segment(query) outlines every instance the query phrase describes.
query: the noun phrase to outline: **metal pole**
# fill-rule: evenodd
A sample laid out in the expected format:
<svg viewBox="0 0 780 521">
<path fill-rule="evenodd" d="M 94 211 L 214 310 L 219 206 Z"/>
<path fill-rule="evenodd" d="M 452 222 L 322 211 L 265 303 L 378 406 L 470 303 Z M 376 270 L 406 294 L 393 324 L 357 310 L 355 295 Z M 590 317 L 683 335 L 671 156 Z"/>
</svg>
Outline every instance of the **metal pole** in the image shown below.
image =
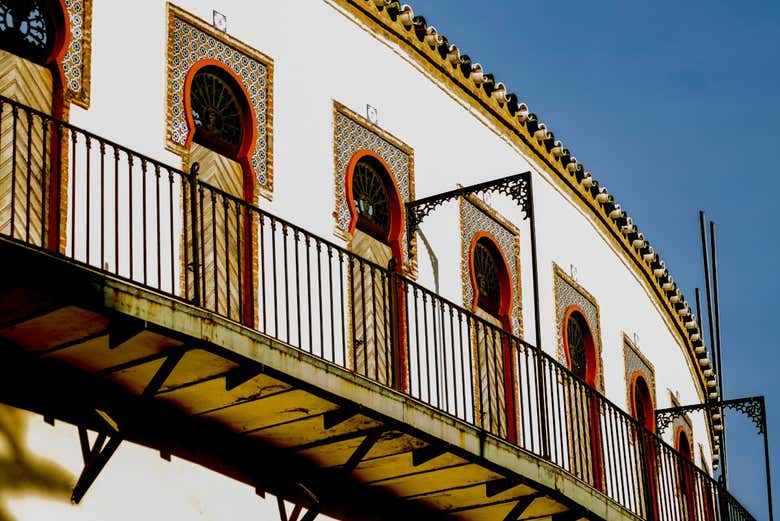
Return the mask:
<svg viewBox="0 0 780 521">
<path fill-rule="evenodd" d="M 764 429 L 763 430 L 764 444 L 765 466 L 765 472 L 767 488 L 767 496 L 769 515 L 769 520 L 773 521 L 773 515 L 772 492 L 770 466 L 768 436 L 768 425 L 766 419 L 766 410 L 764 396 L 759 397 L 761 405 L 761 418 Z"/>
<path fill-rule="evenodd" d="M 723 383 L 722 351 L 720 330 L 719 307 L 716 242 L 714 221 L 710 221 L 710 248 L 712 268 L 713 298 L 714 327 L 715 335 L 713 342 L 714 356 L 717 360 L 717 370 L 718 388 L 722 399 L 725 394 Z M 721 411 L 721 422 L 723 426 L 721 433 L 721 474 L 728 489 L 727 456 L 726 444 L 727 446 L 725 415 L 725 411 Z"/>
<path fill-rule="evenodd" d="M 532 263 L 533 271 L 532 277 L 533 283 L 534 305 L 535 335 L 535 343 L 540 354 L 542 351 L 539 300 L 538 266 L 534 202 L 532 186 L 532 180 L 530 172 L 528 175 L 528 214 L 530 218 L 530 232 Z M 546 459 L 550 459 L 549 438 L 547 420 L 547 411 L 545 393 L 545 380 L 541 360 L 541 356 L 536 355 L 536 365 L 538 389 L 538 395 L 540 416 L 539 416 L 542 445 L 542 456 Z"/>
<path fill-rule="evenodd" d="M 695 290 L 695 297 L 696 315 L 699 322 L 700 331 L 703 333 L 702 328 L 701 301 L 701 290 L 697 287 Z"/>
<path fill-rule="evenodd" d="M 703 261 L 705 280 L 705 284 L 707 307 L 709 338 L 709 344 L 712 349 L 714 342 L 713 321 L 709 266 L 709 260 L 706 240 L 705 217 L 704 211 L 699 210 L 699 215 Z"/>
</svg>

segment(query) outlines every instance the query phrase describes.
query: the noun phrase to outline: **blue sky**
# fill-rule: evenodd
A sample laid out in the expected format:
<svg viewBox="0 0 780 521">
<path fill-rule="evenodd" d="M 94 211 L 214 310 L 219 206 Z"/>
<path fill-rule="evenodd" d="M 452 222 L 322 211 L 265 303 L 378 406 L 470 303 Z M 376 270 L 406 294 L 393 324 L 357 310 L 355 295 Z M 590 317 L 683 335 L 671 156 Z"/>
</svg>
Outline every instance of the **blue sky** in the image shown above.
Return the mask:
<svg viewBox="0 0 780 521">
<path fill-rule="evenodd" d="M 521 98 L 622 205 L 664 259 L 690 303 L 694 302 L 694 287 L 704 288 L 697 211 L 703 208 L 718 227 L 718 264 L 726 399 L 766 394 L 775 501 L 780 501 L 780 391 L 776 383 L 778 367 L 775 302 L 780 292 L 780 233 L 777 228 L 780 126 L 780 2 L 759 0 L 739 1 L 633 2 L 610 0 L 591 2 L 523 2 L 504 0 L 413 0 L 409 5 L 440 32 Z M 748 419 L 733 411 L 727 415 L 730 489 L 756 517 L 766 518 L 766 505 L 762 441 Z"/>
</svg>

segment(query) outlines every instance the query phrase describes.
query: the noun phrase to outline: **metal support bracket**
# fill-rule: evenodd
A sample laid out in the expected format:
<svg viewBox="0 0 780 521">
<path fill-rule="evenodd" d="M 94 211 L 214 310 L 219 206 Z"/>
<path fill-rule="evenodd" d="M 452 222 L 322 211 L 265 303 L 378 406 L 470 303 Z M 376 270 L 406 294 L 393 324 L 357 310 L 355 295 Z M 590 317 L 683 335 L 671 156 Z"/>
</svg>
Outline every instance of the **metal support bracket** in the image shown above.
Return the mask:
<svg viewBox="0 0 780 521">
<path fill-rule="evenodd" d="M 507 515 L 503 521 L 514 521 L 521 517 L 523 514 L 537 498 L 542 495 L 534 493 L 519 498 L 517 503 Z"/>
<path fill-rule="evenodd" d="M 416 467 L 444 454 L 447 452 L 447 447 L 440 445 L 430 445 L 412 451 L 412 465 Z"/>
<path fill-rule="evenodd" d="M 377 430 L 368 435 L 363 440 L 350 457 L 347 462 L 343 465 L 342 470 L 348 473 L 355 469 L 360 462 L 382 436 L 383 431 Z"/>
<path fill-rule="evenodd" d="M 277 496 L 277 505 L 281 521 L 298 521 L 298 520 L 303 509 L 303 506 L 299 504 L 295 504 L 292 511 L 288 514 L 282 496 Z M 311 506 L 300 520 L 301 521 L 313 521 L 320 514 L 320 509 L 318 505 Z"/>
<path fill-rule="evenodd" d="M 86 428 L 82 427 L 78 429 L 80 444 L 85 465 L 72 491 L 71 500 L 74 504 L 78 504 L 84 496 L 124 439 L 118 422 L 109 416 L 106 412 L 95 409 L 96 414 L 106 423 L 108 429 L 115 433 L 109 436 L 104 432 L 99 432 L 94 444 L 90 447 Z M 168 356 L 149 382 L 141 394 L 140 399 L 148 399 L 161 388 L 167 378 L 173 371 L 184 354 L 184 350 L 176 349 Z"/>
<path fill-rule="evenodd" d="M 532 211 L 530 183 L 530 171 L 468 186 L 405 203 L 407 234 L 407 251 L 411 252 L 414 236 L 424 218 L 437 207 L 446 202 L 466 195 L 479 193 L 496 192 L 504 194 L 513 199 L 520 207 L 525 219 L 530 218 Z"/>
<path fill-rule="evenodd" d="M 663 434 L 676 418 L 682 416 L 684 413 L 702 410 L 709 412 L 713 410 L 726 409 L 733 409 L 743 413 L 751 419 L 755 425 L 759 434 L 764 434 L 766 431 L 764 400 L 763 396 L 757 396 L 745 398 L 717 401 L 656 410 L 655 412 L 656 422 L 656 430 L 658 434 Z"/>
</svg>

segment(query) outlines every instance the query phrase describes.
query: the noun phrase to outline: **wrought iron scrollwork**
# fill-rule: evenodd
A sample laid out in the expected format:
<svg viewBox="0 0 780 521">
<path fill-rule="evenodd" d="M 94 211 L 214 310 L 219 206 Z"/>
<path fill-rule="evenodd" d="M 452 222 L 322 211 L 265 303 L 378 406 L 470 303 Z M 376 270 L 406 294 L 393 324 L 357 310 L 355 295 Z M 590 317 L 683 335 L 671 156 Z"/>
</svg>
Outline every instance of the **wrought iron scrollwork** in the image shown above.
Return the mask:
<svg viewBox="0 0 780 521">
<path fill-rule="evenodd" d="M 656 429 L 657 433 L 662 434 L 676 418 L 681 416 L 685 413 L 694 411 L 705 410 L 710 411 L 722 409 L 732 409 L 742 413 L 752 420 L 756 427 L 759 435 L 765 434 L 766 430 L 764 401 L 762 396 L 720 401 L 656 410 Z"/>
<path fill-rule="evenodd" d="M 427 216 L 436 208 L 446 202 L 466 195 L 473 194 L 493 192 L 504 194 L 516 202 L 522 211 L 524 220 L 532 217 L 532 194 L 530 176 L 530 171 L 461 188 L 406 203 L 407 245 L 410 251 L 412 246 L 412 239 L 423 219 Z"/>
</svg>

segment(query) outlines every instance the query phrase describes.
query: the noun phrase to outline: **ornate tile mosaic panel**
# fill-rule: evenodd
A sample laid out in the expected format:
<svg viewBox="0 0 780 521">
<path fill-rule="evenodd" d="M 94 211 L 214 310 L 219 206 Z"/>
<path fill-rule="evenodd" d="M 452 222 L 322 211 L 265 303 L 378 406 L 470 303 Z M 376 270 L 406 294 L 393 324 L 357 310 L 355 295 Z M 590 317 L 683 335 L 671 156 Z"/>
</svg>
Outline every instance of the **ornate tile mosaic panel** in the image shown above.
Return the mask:
<svg viewBox="0 0 780 521">
<path fill-rule="evenodd" d="M 249 102 L 256 118 L 255 147 L 250 163 L 261 193 L 269 199 L 273 188 L 271 161 L 272 79 L 273 64 L 268 57 L 215 29 L 210 24 L 169 4 L 168 39 L 168 64 L 166 118 L 166 141 L 169 148 L 179 154 L 187 153 L 184 148 L 189 132 L 184 105 L 184 88 L 186 75 L 193 65 L 202 60 L 209 59 L 223 63 L 239 77 L 250 98 Z"/>
<path fill-rule="evenodd" d="M 598 364 L 596 381 L 599 392 L 604 392 L 602 348 L 599 314 L 599 308 L 594 298 L 570 277 L 558 266 L 554 263 L 554 286 L 556 326 L 558 342 L 557 357 L 559 362 L 566 365 L 566 358 L 563 333 L 564 319 L 567 310 L 572 306 L 577 306 L 582 310 L 590 326 L 596 348 Z"/>
<path fill-rule="evenodd" d="M 513 293 L 513 299 L 511 316 L 513 333 L 522 337 L 522 303 L 520 263 L 519 231 L 479 199 L 467 196 L 459 199 L 459 210 L 461 225 L 461 279 L 463 291 L 463 301 L 465 309 L 472 309 L 474 302 L 474 292 L 471 280 L 470 248 L 474 238 L 479 232 L 484 231 L 488 232 L 498 241 L 498 245 L 509 264 Z"/>
<path fill-rule="evenodd" d="M 414 183 L 413 152 L 411 148 L 370 123 L 342 105 L 334 101 L 334 147 L 335 175 L 334 182 L 336 201 L 336 210 L 335 215 L 337 228 L 345 239 L 348 235 L 351 217 L 346 194 L 345 176 L 350 161 L 356 152 L 364 149 L 372 151 L 382 158 L 390 168 L 389 174 L 393 177 L 403 202 L 414 200 Z M 407 248 L 407 237 L 404 229 L 401 246 L 407 267 L 411 267 L 413 261 Z"/>
<path fill-rule="evenodd" d="M 65 84 L 65 99 L 85 108 L 89 107 L 91 53 L 91 32 L 92 0 L 64 0 L 69 20 L 70 31 L 68 47 L 62 61 Z"/>
<path fill-rule="evenodd" d="M 623 343 L 624 347 L 625 376 L 628 410 L 632 409 L 632 402 L 631 397 L 632 391 L 631 387 L 632 383 L 632 375 L 638 371 L 642 373 L 647 381 L 654 407 L 657 404 L 654 368 L 652 364 L 643 356 L 639 350 L 629 338 L 624 335 Z"/>
</svg>

